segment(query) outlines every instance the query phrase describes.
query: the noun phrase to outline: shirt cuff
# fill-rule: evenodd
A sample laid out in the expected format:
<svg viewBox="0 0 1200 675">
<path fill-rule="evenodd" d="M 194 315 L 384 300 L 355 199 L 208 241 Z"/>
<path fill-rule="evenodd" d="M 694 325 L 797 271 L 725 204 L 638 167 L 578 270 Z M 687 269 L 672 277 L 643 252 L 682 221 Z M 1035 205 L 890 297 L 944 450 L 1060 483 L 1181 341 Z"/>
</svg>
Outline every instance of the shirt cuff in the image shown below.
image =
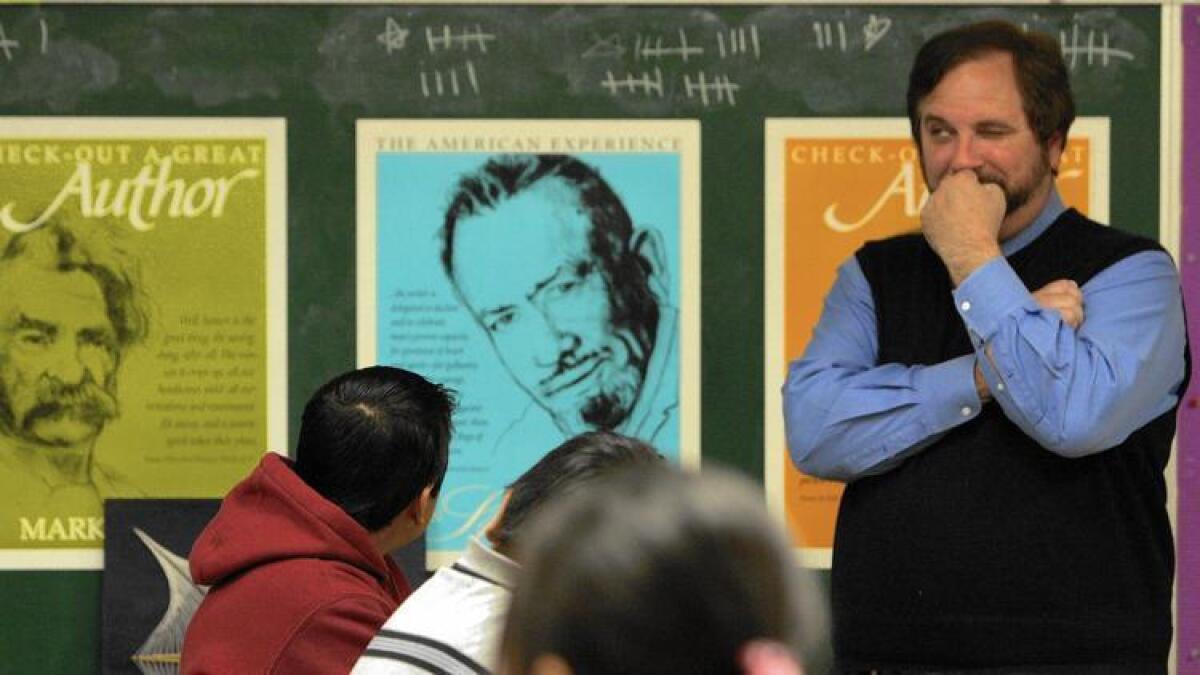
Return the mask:
<svg viewBox="0 0 1200 675">
<path fill-rule="evenodd" d="M 976 346 L 991 339 L 999 329 L 1001 321 L 1023 306 L 1033 309 L 1031 294 L 1004 257 L 997 257 L 977 269 L 962 282 L 953 292 L 955 307 L 971 335 L 976 342 Z"/>
<path fill-rule="evenodd" d="M 928 433 L 939 433 L 971 420 L 979 414 L 982 406 L 975 384 L 974 375 L 976 356 L 972 353 L 937 364 L 917 369 L 914 383 L 917 389 L 930 402 L 926 424 Z"/>
</svg>

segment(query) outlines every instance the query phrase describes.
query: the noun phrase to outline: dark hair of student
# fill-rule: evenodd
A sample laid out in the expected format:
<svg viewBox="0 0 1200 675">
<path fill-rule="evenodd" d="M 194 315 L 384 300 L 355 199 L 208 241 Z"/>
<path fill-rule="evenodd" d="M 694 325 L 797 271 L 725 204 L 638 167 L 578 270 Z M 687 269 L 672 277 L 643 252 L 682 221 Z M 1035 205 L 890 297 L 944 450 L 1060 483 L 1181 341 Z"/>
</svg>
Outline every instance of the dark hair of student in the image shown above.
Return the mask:
<svg viewBox="0 0 1200 675">
<path fill-rule="evenodd" d="M 907 110 L 914 138 L 920 146 L 920 129 L 919 106 L 949 72 L 963 63 L 996 53 L 1006 53 L 1012 56 L 1017 86 L 1021 94 L 1027 121 L 1042 147 L 1058 133 L 1064 141 L 1075 116 L 1075 106 L 1071 90 L 1069 75 L 1059 44 L 1050 36 L 1043 33 L 1022 31 L 1020 27 L 1005 21 L 991 20 L 958 27 L 939 34 L 928 40 L 919 50 L 910 73 L 907 97 Z"/>
<path fill-rule="evenodd" d="M 534 518 L 520 546 L 523 565 L 502 642 L 504 672 L 526 674 L 538 656 L 553 655 L 563 659 L 575 675 L 615 675 L 625 673 L 686 673 L 696 675 L 744 673 L 743 650 L 754 642 L 770 641 L 798 657 L 824 637 L 825 603 L 809 577 L 800 569 L 780 531 L 764 510 L 762 493 L 745 479 L 725 471 L 689 474 L 663 466 L 619 471 L 563 500 L 557 500 Z"/>
<path fill-rule="evenodd" d="M 659 464 L 663 459 L 651 446 L 637 439 L 606 431 L 595 431 L 581 434 L 569 439 L 553 449 L 509 486 L 511 494 L 497 524 L 488 534 L 493 546 L 507 550 L 517 544 L 520 533 L 531 516 L 540 510 L 547 501 L 564 497 L 589 482 L 620 468 L 642 464 Z"/>
<path fill-rule="evenodd" d="M 453 392 L 414 373 L 399 368 L 376 366 L 344 373 L 322 386 L 305 405 L 295 456 L 295 472 L 318 493 L 340 507 L 368 531 L 377 531 L 389 523 L 427 486 L 433 485 L 436 494 L 446 473 L 454 399 Z"/>
</svg>

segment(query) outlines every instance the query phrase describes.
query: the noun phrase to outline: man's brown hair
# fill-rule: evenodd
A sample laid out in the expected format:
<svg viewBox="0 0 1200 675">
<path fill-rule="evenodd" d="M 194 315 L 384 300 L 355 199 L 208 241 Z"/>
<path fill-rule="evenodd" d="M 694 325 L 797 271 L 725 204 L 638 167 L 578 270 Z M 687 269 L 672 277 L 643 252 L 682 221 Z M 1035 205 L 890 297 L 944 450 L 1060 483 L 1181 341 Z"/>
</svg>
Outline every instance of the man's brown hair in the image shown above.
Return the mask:
<svg viewBox="0 0 1200 675">
<path fill-rule="evenodd" d="M 1027 32 L 1007 21 L 991 20 L 958 27 L 941 33 L 928 40 L 919 50 L 910 73 L 907 95 L 907 110 L 915 143 L 920 147 L 920 130 L 919 105 L 951 70 L 966 62 L 997 53 L 1008 53 L 1013 61 L 1016 84 L 1021 95 L 1026 119 L 1042 148 L 1057 134 L 1064 140 L 1075 117 L 1075 106 L 1071 90 L 1068 71 L 1058 44 L 1051 36 L 1037 32 Z"/>
</svg>

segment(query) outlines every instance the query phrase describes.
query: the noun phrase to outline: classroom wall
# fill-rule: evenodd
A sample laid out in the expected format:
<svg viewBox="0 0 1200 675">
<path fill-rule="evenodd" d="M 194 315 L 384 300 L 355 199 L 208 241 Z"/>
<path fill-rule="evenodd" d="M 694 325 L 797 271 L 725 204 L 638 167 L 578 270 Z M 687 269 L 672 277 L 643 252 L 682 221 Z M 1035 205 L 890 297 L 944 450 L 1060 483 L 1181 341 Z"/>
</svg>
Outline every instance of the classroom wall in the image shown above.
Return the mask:
<svg viewBox="0 0 1200 675">
<path fill-rule="evenodd" d="M 778 470 L 783 450 L 765 432 L 782 375 L 764 371 L 767 317 L 781 308 L 770 306 L 764 253 L 778 244 L 767 233 L 765 121 L 769 118 L 820 119 L 901 117 L 907 68 L 918 45 L 929 35 L 959 22 L 999 16 L 1059 36 L 1070 65 L 1080 114 L 1108 120 L 1110 155 L 1092 179 L 1108 185 L 1108 219 L 1114 226 L 1157 238 L 1172 210 L 1159 166 L 1184 146 L 1163 121 L 1185 90 L 1163 72 L 1178 72 L 1171 47 L 1183 30 L 1183 64 L 1193 70 L 1195 10 L 1172 5 L 1132 4 L 1098 6 L 1050 3 L 996 8 L 979 5 L 734 4 L 709 6 L 469 5 L 12 5 L 0 7 L 0 142 L 6 143 L 6 118 L 22 118 L 24 124 L 61 117 L 200 119 L 265 118 L 281 126 L 260 136 L 282 162 L 257 194 L 262 223 L 251 241 L 268 258 L 254 263 L 255 280 L 228 284 L 230 296 L 267 299 L 254 333 L 262 348 L 253 358 L 274 374 L 247 381 L 261 405 L 253 437 L 269 447 L 240 450 L 220 469 L 205 473 L 204 494 L 190 494 L 186 480 L 147 497 L 215 497 L 265 449 L 284 451 L 294 442 L 297 415 L 308 395 L 324 380 L 361 362 L 361 275 L 382 273 L 356 255 L 363 211 L 356 125 L 366 119 L 698 120 L 698 229 L 681 240 L 680 251 L 692 245 L 699 263 L 693 271 L 690 335 L 698 396 L 689 417 L 703 462 L 728 463 L 756 477 Z M 88 673 L 100 670 L 102 576 L 99 569 L 0 570 L 0 646 L 5 672 Z M 1180 529 L 1190 537 L 1197 528 L 1197 454 L 1190 444 L 1190 408 L 1184 412 L 1179 457 Z M 1195 588 L 1180 579 L 1180 663 L 1200 663 L 1200 629 Z M 170 254 L 219 278 L 228 270 L 228 255 L 180 240 Z M 166 292 L 161 315 L 185 322 L 190 295 Z M 235 129 L 225 121 L 214 130 L 187 128 L 182 137 Z M 1181 534 L 1181 561 L 1198 546 Z M 168 255 L 159 266 L 164 279 L 178 265 Z M 1182 259 L 1188 262 L 1189 231 L 1185 224 Z M 140 377 L 149 386 L 156 367 L 151 363 Z M 191 471 L 158 465 L 163 476 Z M 282 279 L 282 293 L 272 294 L 272 279 Z M 8 201 L 6 183 L 0 185 L 0 207 Z"/>
</svg>

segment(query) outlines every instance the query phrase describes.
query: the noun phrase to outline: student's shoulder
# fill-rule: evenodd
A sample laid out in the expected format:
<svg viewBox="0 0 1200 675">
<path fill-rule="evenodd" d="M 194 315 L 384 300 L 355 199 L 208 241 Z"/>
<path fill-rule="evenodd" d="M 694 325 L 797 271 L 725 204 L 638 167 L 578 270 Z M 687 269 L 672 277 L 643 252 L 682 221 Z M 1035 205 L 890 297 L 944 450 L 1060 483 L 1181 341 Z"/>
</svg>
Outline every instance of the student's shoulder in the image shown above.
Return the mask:
<svg viewBox="0 0 1200 675">
<path fill-rule="evenodd" d="M 279 650 L 272 673 L 314 673 L 349 672 L 393 609 L 374 595 L 367 593 L 349 593 L 330 598 L 312 607 L 308 613 L 294 622 L 292 631 Z"/>
</svg>

